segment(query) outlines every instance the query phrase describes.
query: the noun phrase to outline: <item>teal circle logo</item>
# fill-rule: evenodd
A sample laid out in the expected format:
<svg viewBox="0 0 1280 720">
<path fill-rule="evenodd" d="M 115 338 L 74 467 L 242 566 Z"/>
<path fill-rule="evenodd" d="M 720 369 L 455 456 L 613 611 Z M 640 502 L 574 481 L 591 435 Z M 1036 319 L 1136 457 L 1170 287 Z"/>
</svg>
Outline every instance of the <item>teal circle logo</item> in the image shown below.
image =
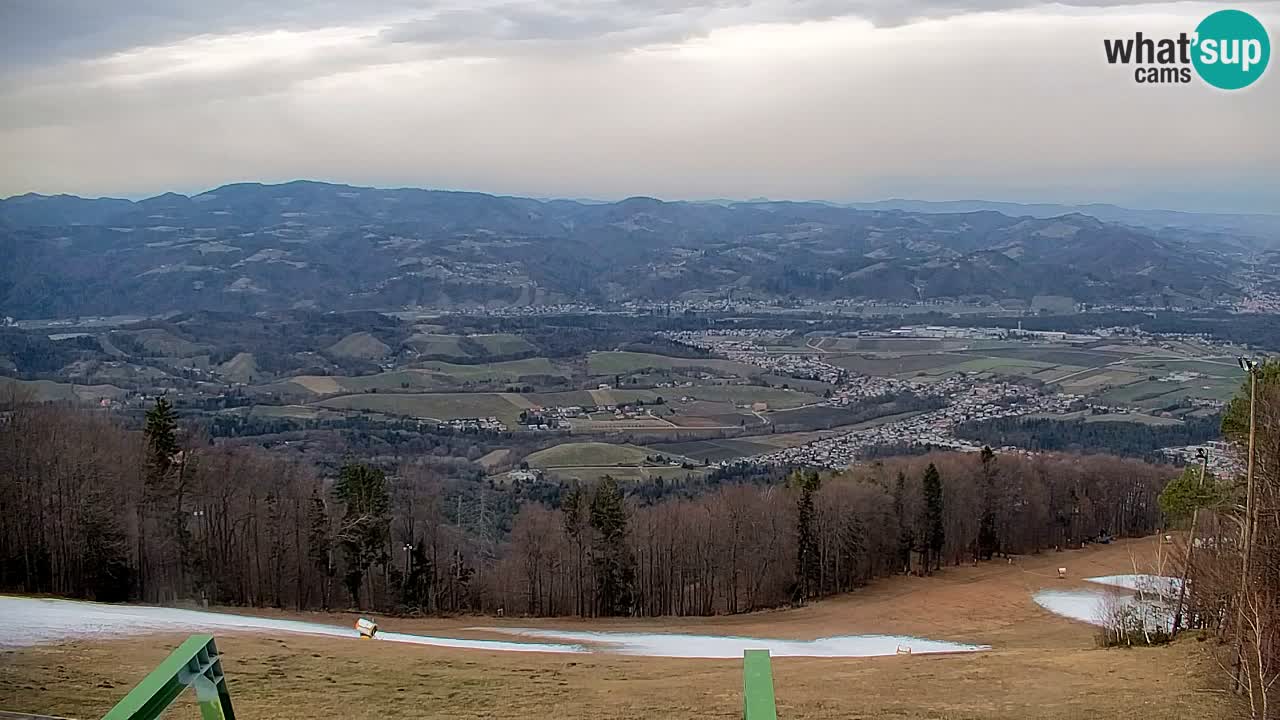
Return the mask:
<svg viewBox="0 0 1280 720">
<path fill-rule="evenodd" d="M 1214 87 L 1225 90 L 1237 90 L 1249 86 L 1262 76 L 1268 64 L 1270 55 L 1270 40 L 1265 27 L 1249 13 L 1237 10 L 1222 10 L 1210 14 L 1198 25 L 1192 61 L 1197 72 L 1204 81 Z"/>
</svg>

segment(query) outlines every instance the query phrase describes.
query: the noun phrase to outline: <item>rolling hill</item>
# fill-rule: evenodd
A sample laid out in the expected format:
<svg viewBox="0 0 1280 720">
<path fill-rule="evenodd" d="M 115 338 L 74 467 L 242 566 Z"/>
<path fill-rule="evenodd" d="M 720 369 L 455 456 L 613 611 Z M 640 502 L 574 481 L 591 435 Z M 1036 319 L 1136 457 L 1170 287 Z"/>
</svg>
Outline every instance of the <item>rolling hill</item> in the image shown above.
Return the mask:
<svg viewBox="0 0 1280 720">
<path fill-rule="evenodd" d="M 1014 216 L 986 209 L 969 212 L 929 212 L 798 202 L 695 203 L 639 198 L 596 204 L 417 189 L 381 189 L 300 181 L 276 185 L 236 184 L 190 197 L 171 193 L 136 202 L 27 195 L 0 201 L 0 253 L 12 259 L 0 272 L 0 303 L 17 318 L 204 310 L 246 312 L 302 308 L 352 310 L 406 307 L 495 307 L 572 302 L 606 303 L 637 299 L 664 300 L 732 294 L 736 298 L 858 298 L 898 301 L 941 299 L 1029 300 L 1043 294 L 1073 298 L 1076 302 L 1205 305 L 1240 295 L 1236 272 L 1245 261 L 1237 244 L 1212 241 L 1200 230 L 1151 229 L 1101 220 L 1078 212 L 1048 217 Z"/>
</svg>

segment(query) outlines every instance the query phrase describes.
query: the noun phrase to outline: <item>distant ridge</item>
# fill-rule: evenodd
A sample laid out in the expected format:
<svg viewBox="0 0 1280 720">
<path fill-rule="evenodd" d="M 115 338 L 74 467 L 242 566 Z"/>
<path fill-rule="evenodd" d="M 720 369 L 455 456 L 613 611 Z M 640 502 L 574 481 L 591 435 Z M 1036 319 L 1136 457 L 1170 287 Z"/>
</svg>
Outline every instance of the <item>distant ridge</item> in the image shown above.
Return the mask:
<svg viewBox="0 0 1280 720">
<path fill-rule="evenodd" d="M 0 201 L 0 255 L 12 260 L 0 268 L 0 305 L 18 318 L 208 310 L 246 312 L 295 307 L 349 310 L 428 307 L 499 307 L 569 303 L 607 305 L 632 300 L 665 302 L 728 297 L 769 302 L 845 299 L 917 303 L 923 299 L 1008 303 L 1010 307 L 1031 307 L 1037 297 L 1068 303 L 1200 307 L 1236 302 L 1250 288 L 1266 291 L 1278 282 L 1263 251 L 1276 242 L 1276 233 L 1255 234 L 1238 226 L 1256 218 L 1147 211 L 1148 227 L 1129 214 L 1121 221 L 1096 217 L 1124 213 L 1109 206 L 1026 206 L 1008 203 L 891 201 L 850 206 L 819 202 L 673 202 L 642 196 L 597 203 L 410 188 L 385 189 L 300 180 L 281 184 L 234 183 L 190 196 L 169 192 L 139 201 L 27 195 Z"/>
</svg>

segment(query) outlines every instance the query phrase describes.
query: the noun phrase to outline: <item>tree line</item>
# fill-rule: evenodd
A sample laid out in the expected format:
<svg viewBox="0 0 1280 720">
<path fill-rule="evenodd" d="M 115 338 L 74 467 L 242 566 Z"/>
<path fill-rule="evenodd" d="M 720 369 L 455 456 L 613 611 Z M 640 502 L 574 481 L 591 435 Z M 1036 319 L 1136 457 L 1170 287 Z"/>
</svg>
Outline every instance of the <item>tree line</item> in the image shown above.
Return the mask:
<svg viewBox="0 0 1280 720">
<path fill-rule="evenodd" d="M 1219 414 L 1206 417 L 1189 417 L 1176 424 L 1158 425 L 1139 422 L 1115 421 L 1089 422 L 1083 419 L 1065 420 L 1046 418 L 1008 417 L 966 421 L 957 426 L 956 433 L 959 437 L 1000 446 L 1014 446 L 1031 450 L 1103 453 L 1145 458 L 1153 456 L 1161 448 L 1199 444 L 1220 437 L 1222 419 Z"/>
<path fill-rule="evenodd" d="M 880 461 L 835 474 L 799 471 L 707 486 L 701 494 L 646 494 L 607 478 L 590 485 L 565 485 L 533 494 L 450 477 L 450 468 L 417 458 L 386 467 L 349 462 L 334 472 L 322 472 L 303 459 L 249 447 L 214 444 L 197 429 L 180 428 L 171 408 L 161 400 L 149 413 L 144 431 L 130 431 L 107 414 L 50 405 L 17 404 L 0 420 L 0 590 L 98 599 L 335 609 L 356 608 L 409 613 L 505 612 L 535 615 L 709 615 L 781 606 L 848 591 L 895 572 L 927 573 L 1003 553 L 1022 553 L 1072 545 L 1097 534 L 1140 535 L 1155 531 L 1162 517 L 1156 501 L 1168 473 L 1164 467 L 1103 456 L 941 453 Z"/>
</svg>

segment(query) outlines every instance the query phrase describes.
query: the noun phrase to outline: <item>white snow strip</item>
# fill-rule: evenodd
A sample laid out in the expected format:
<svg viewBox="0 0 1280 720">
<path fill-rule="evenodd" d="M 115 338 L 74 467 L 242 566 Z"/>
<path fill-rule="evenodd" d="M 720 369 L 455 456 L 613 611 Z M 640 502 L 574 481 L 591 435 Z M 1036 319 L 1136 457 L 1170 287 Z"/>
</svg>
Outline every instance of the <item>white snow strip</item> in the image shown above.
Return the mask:
<svg viewBox="0 0 1280 720">
<path fill-rule="evenodd" d="M 768 638 L 651 633 L 561 631 L 524 628 L 480 628 L 486 631 L 586 644 L 597 647 L 600 651 L 628 655 L 679 658 L 741 658 L 745 649 L 768 649 L 774 657 L 867 657 L 895 655 L 900 648 L 909 649 L 912 654 L 973 652 L 991 649 L 989 646 L 937 641 L 907 636 L 881 635 L 834 636 L 808 641 L 799 641 Z"/>
<path fill-rule="evenodd" d="M 580 632 L 518 628 L 472 628 L 480 630 L 557 641 L 549 643 L 461 639 L 380 631 L 377 640 L 451 648 L 511 652 L 585 653 L 592 652 L 671 658 L 741 658 L 745 649 L 769 649 L 774 656 L 825 657 L 866 657 L 896 655 L 901 648 L 915 654 L 973 652 L 991 649 L 987 646 L 928 640 L 909 636 L 883 635 L 836 636 L 807 641 L 747 637 L 682 634 L 608 632 Z M 159 632 L 234 632 L 255 631 L 268 636 L 289 633 L 356 639 L 360 636 L 354 628 L 318 623 L 171 608 L 130 605 L 117 605 L 52 599 L 0 596 L 0 647 L 21 647 L 69 640 L 127 636 Z"/>
<path fill-rule="evenodd" d="M 137 635 L 164 631 L 197 632 L 262 631 L 270 636 L 279 633 L 304 634 L 356 639 L 360 636 L 354 628 L 318 623 L 169 608 L 128 605 L 118 605 L 51 599 L 0 596 L 0 647 L 16 647 L 45 644 L 75 639 Z M 380 632 L 377 640 L 479 650 L 566 653 L 586 652 L 584 648 L 571 645 L 461 639 Z"/>
</svg>

